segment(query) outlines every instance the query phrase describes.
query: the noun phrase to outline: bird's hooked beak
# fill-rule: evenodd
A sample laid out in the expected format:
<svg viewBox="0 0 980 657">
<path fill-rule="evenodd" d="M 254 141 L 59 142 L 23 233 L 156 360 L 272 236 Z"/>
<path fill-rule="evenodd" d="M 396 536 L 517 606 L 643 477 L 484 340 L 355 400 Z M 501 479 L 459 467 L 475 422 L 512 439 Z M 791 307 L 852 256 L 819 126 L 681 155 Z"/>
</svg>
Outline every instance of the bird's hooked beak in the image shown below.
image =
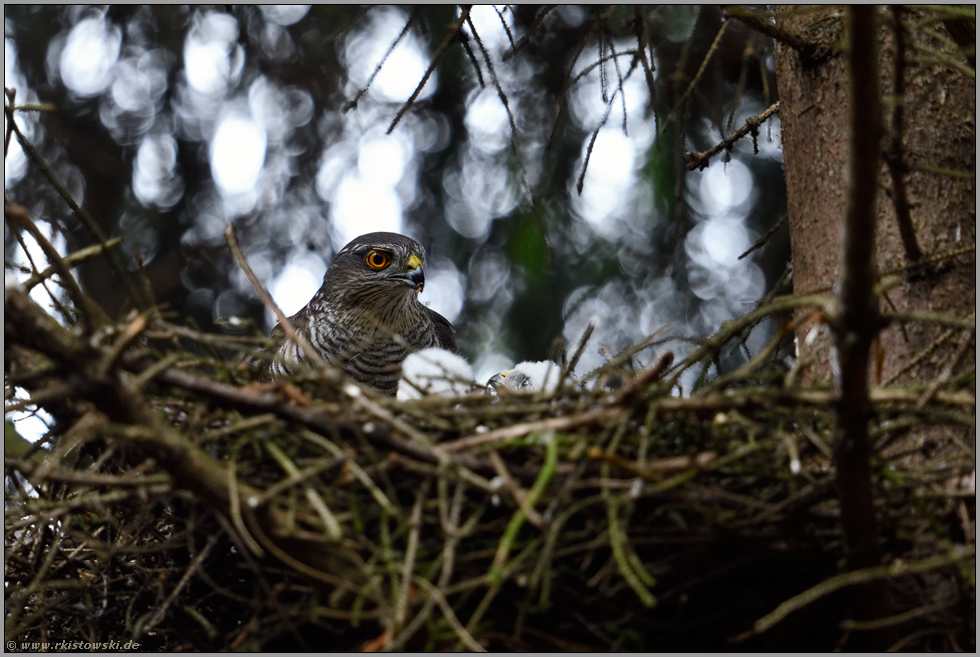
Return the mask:
<svg viewBox="0 0 980 657">
<path fill-rule="evenodd" d="M 497 389 L 504 384 L 504 380 L 512 370 L 506 370 L 492 376 L 488 381 L 486 385 L 491 390 L 491 394 L 496 394 Z"/>
<path fill-rule="evenodd" d="M 486 385 L 491 395 L 496 396 L 500 388 L 508 388 L 512 390 L 518 390 L 526 386 L 527 382 L 527 377 L 521 373 L 513 370 L 506 370 L 492 376 L 488 381 Z M 508 375 L 512 378 L 509 380 L 510 386 L 507 385 L 508 381 Z"/>
<path fill-rule="evenodd" d="M 422 260 L 417 255 L 412 254 L 408 260 L 405 270 L 403 274 L 394 278 L 407 284 L 418 292 L 422 292 L 424 287 L 425 280 Z"/>
</svg>

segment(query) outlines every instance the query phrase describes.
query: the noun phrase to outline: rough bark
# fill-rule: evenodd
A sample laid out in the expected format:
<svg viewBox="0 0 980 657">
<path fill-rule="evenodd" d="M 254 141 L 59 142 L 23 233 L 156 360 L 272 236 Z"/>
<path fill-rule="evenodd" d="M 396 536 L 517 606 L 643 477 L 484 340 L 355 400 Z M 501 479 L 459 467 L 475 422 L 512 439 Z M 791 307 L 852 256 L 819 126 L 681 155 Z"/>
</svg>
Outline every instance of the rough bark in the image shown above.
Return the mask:
<svg viewBox="0 0 980 657">
<path fill-rule="evenodd" d="M 895 377 L 898 383 L 929 383 L 957 361 L 961 371 L 976 361 L 972 345 L 964 358 L 963 348 L 973 333 L 953 332 L 941 347 L 927 351 L 947 329 L 937 323 L 893 322 L 879 332 L 878 316 L 910 310 L 944 312 L 963 317 L 975 316 L 975 251 L 926 267 L 922 261 L 975 243 L 975 83 L 963 70 L 947 64 L 918 65 L 919 45 L 942 51 L 942 39 L 911 28 L 895 39 L 896 18 L 914 26 L 918 15 L 902 10 L 866 10 L 864 38 L 851 41 L 844 33 L 844 9 L 791 7 L 777 10 L 777 28 L 833 54 L 820 61 L 780 43 L 776 51 L 795 294 L 834 293 L 840 302 L 834 317 L 800 314 L 797 335 L 803 382 L 833 380 L 838 394 L 835 458 L 845 541 L 850 569 L 876 566 L 880 556 L 871 488 L 871 448 L 867 434 L 867 387 Z M 851 617 L 868 620 L 889 615 L 884 581 L 857 588 L 851 602 Z M 897 638 L 889 630 L 852 634 L 848 648 L 883 651 Z M 947 439 L 943 431 L 913 431 L 902 447 Z M 898 271 L 898 283 L 867 304 L 871 285 Z M 860 52 L 877 59 L 877 72 L 866 69 L 863 81 L 856 66 Z M 871 212 L 874 226 L 856 221 Z M 884 103 L 877 103 L 878 93 L 866 93 L 879 86 Z"/>
<path fill-rule="evenodd" d="M 846 62 L 840 54 L 816 63 L 802 61 L 795 50 L 777 43 L 776 54 L 793 264 L 794 289 L 799 295 L 831 290 L 839 276 L 841 221 L 846 209 L 849 131 Z M 904 135 L 905 184 L 915 236 L 926 257 L 975 244 L 975 82 L 962 72 L 943 64 L 916 64 L 913 58 L 905 72 Z M 950 312 L 967 318 L 975 313 L 975 255 L 970 253 L 936 267 L 919 267 L 880 299 L 880 311 L 887 314 L 910 309 Z M 916 322 L 889 326 L 880 333 L 873 349 L 869 378 L 872 384 L 887 380 L 946 331 L 941 325 Z M 876 265 L 880 275 L 908 266 L 890 192 L 895 187 L 888 168 L 883 162 L 876 225 Z M 788 7 L 777 10 L 777 27 L 829 45 L 841 40 L 842 9 L 831 7 Z M 824 331 L 814 340 L 810 333 L 822 318 L 802 316 L 797 332 L 804 382 L 831 378 L 829 332 Z M 902 374 L 897 382 L 930 382 L 950 363 L 961 339 L 958 335 Z M 886 9 L 879 9 L 880 83 L 886 102 L 894 89 L 892 20 Z M 914 55 L 916 43 L 941 51 L 946 47 L 934 37 L 911 29 L 908 50 Z M 885 149 L 891 142 L 892 104 L 884 103 Z M 961 362 L 968 364 L 976 361 L 973 347 Z M 937 168 L 969 174 L 965 175 L 936 174 Z M 916 13 L 908 12 L 907 22 L 914 22 Z"/>
</svg>

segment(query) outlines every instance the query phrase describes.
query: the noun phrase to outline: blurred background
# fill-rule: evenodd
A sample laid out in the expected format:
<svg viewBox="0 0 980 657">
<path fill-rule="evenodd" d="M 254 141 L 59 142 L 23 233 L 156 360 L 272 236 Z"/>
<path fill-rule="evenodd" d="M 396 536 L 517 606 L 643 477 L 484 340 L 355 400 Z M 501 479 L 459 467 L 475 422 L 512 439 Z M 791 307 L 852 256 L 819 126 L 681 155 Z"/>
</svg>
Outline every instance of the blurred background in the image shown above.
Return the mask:
<svg viewBox="0 0 980 657">
<path fill-rule="evenodd" d="M 785 227 L 750 257 L 737 258 L 786 212 L 778 115 L 764 123 L 756 140 L 746 137 L 702 171 L 687 172 L 684 152 L 707 150 L 777 100 L 771 42 L 734 21 L 727 24 L 720 8 L 689 6 L 474 6 L 454 38 L 460 8 L 449 6 L 5 6 L 5 88 L 16 90 L 16 104 L 51 102 L 55 111 L 17 113 L 18 126 L 109 236 L 122 237 L 121 255 L 135 276 L 140 258 L 157 301 L 205 330 L 241 333 L 267 332 L 274 323 L 227 251 L 222 230 L 232 223 L 253 269 L 287 314 L 297 312 L 316 291 L 336 251 L 358 234 L 385 229 L 418 238 L 428 252 L 427 284 L 420 299 L 455 323 L 461 348 L 481 381 L 521 360 L 548 358 L 558 337 L 572 350 L 592 317 L 599 323 L 577 369 L 579 375 L 660 329 L 670 340 L 639 353 L 634 362 L 641 367 L 669 349 L 680 357 L 727 320 L 750 311 L 784 271 L 790 254 Z M 5 159 L 5 197 L 24 206 L 62 254 L 91 244 L 86 231 L 13 139 Z M 85 288 L 116 318 L 130 307 L 115 276 L 100 257 L 74 270 Z M 5 281 L 22 279 L 30 257 L 40 270 L 47 262 L 30 237 L 14 235 L 5 223 Z M 769 339 L 776 327 L 763 322 L 746 343 L 751 354 Z M 740 349 L 718 363 L 725 371 L 744 362 L 748 354 Z M 39 304 L 52 305 L 41 285 L 33 290 Z M 439 61 L 418 90 L 436 54 Z"/>
</svg>

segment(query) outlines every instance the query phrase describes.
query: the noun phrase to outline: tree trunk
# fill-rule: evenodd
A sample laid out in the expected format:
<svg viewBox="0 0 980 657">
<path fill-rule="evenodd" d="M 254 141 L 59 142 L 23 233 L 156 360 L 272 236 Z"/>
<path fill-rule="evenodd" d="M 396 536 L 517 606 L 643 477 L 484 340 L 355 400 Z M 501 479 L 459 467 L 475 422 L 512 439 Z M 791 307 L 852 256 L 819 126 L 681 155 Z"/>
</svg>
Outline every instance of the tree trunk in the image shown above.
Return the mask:
<svg viewBox="0 0 980 657">
<path fill-rule="evenodd" d="M 879 9 L 864 23 L 880 45 L 877 68 L 884 128 L 875 228 L 874 262 L 879 286 L 891 276 L 896 281 L 877 298 L 878 312 L 885 315 L 929 310 L 964 317 L 975 316 L 975 251 L 939 259 L 939 264 L 924 264 L 933 257 L 975 244 L 975 86 L 965 63 L 920 64 L 929 48 L 933 62 L 937 51 L 962 59 L 932 24 L 933 34 L 920 29 L 921 15 L 898 9 Z M 850 200 L 849 157 L 864 155 L 850 133 L 852 123 L 849 87 L 847 57 L 835 51 L 856 52 L 860 42 L 843 34 L 843 10 L 831 7 L 792 7 L 778 9 L 776 27 L 817 47 L 799 51 L 777 43 L 776 55 L 795 294 L 832 293 L 841 300 L 842 224 Z M 880 558 L 871 485 L 869 437 L 864 416 L 845 412 L 863 390 L 860 371 L 867 368 L 868 386 L 886 383 L 929 383 L 975 364 L 974 333 L 921 321 L 892 322 L 873 340 L 868 367 L 863 364 L 868 342 L 861 346 L 857 391 L 842 395 L 838 410 L 835 455 L 842 522 L 850 569 L 874 567 Z M 826 316 L 804 311 L 797 316 L 800 375 L 805 383 L 833 379 L 838 391 L 846 354 L 861 324 L 852 301 L 834 311 L 851 317 L 847 335 L 832 336 Z M 881 580 L 854 588 L 850 616 L 865 621 L 890 615 L 886 582 Z M 851 634 L 848 649 L 885 650 L 898 638 L 893 628 Z M 928 441 L 943 446 L 950 444 L 948 431 L 913 431 L 894 449 L 923 448 Z M 873 312 L 867 312 L 867 321 L 878 324 Z"/>
<path fill-rule="evenodd" d="M 821 62 L 805 61 L 790 47 L 777 43 L 776 53 L 795 294 L 830 293 L 839 277 L 841 223 L 846 206 L 849 133 L 846 61 L 836 54 Z M 975 245 L 975 82 L 962 71 L 945 64 L 920 64 L 923 46 L 957 57 L 938 37 L 911 28 L 906 34 L 908 65 L 904 74 L 903 162 L 907 169 L 903 180 L 916 242 L 926 258 Z M 880 81 L 886 134 L 877 217 L 876 264 L 880 277 L 895 272 L 901 281 L 880 297 L 880 311 L 886 314 L 913 310 L 942 312 L 964 317 L 975 316 L 975 254 L 974 250 L 932 265 L 901 271 L 910 264 L 896 218 L 895 182 L 886 163 L 892 151 L 895 42 L 892 13 L 883 8 L 878 11 L 880 35 Z M 869 384 L 880 384 L 899 374 L 892 383 L 931 382 L 950 364 L 968 336 L 954 330 L 939 346 L 909 367 L 910 362 L 948 331 L 942 325 L 918 322 L 893 323 L 881 332 L 872 350 Z M 842 43 L 842 10 L 832 7 L 784 7 L 777 10 L 777 27 L 823 44 Z M 820 317 L 801 312 L 797 331 L 802 381 L 809 382 L 831 378 L 830 335 Z M 971 345 L 961 358 L 958 373 L 975 362 L 975 349 Z M 906 26 L 918 20 L 915 12 L 904 13 Z M 946 29 L 933 24 L 935 33 Z"/>
</svg>

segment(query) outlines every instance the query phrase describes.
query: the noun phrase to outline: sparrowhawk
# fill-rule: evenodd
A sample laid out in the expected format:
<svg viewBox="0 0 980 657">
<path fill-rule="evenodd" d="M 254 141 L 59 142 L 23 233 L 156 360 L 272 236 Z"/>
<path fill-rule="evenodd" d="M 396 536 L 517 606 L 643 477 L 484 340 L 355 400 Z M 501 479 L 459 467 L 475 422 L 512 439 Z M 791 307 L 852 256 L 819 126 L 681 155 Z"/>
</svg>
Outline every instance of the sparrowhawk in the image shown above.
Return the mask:
<svg viewBox="0 0 980 657">
<path fill-rule="evenodd" d="M 501 372 L 491 377 L 487 384 L 490 389 L 496 391 L 502 388 L 515 392 L 537 393 L 543 391 L 551 393 L 557 389 L 561 374 L 561 366 L 551 361 L 526 361 L 516 364 L 512 369 Z"/>
<path fill-rule="evenodd" d="M 418 294 L 424 287 L 425 251 L 414 239 L 396 233 L 376 232 L 358 237 L 341 249 L 325 273 L 322 286 L 306 306 L 290 319 L 292 325 L 327 362 L 338 367 L 355 380 L 373 387 L 385 394 L 395 395 L 403 361 L 409 353 L 429 347 L 440 347 L 458 355 L 454 329 L 448 320 L 419 302 Z M 269 370 L 275 377 L 290 373 L 290 364 L 301 362 L 312 365 L 293 341 L 288 339 L 278 324 L 269 335 L 278 342 L 277 352 Z"/>
</svg>

